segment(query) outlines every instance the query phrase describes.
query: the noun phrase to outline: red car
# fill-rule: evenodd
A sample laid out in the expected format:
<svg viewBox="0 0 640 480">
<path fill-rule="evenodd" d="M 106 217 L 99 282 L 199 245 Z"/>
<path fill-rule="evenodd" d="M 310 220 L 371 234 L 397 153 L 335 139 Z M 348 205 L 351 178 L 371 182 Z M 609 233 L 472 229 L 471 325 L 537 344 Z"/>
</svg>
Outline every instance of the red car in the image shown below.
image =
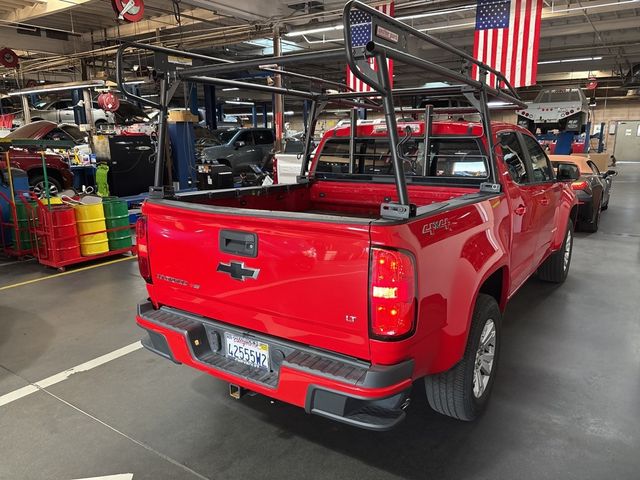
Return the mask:
<svg viewBox="0 0 640 480">
<path fill-rule="evenodd" d="M 534 272 L 543 280 L 563 283 L 569 270 L 577 205 L 570 183 L 578 175 L 576 170 L 561 166 L 558 179 L 546 155 L 529 131 L 507 123 L 492 124 L 496 158 L 489 162 L 487 137 L 479 123 L 436 121 L 426 148 L 424 122 L 400 123 L 397 130 L 403 135 L 402 150 L 409 200 L 416 210 L 406 219 L 384 213 L 398 199 L 390 156 L 389 134 L 384 123 L 359 125 L 351 146 L 349 125 L 327 131 L 312 161 L 307 182 L 232 190 L 185 193 L 164 199 L 152 198 L 144 203 L 137 231 L 140 273 L 146 281 L 149 299 L 138 306 L 137 323 L 149 333 L 143 344 L 155 353 L 228 382 L 235 397 L 249 390 L 302 407 L 308 412 L 364 428 L 385 430 L 402 420 L 412 384 L 422 382 L 433 410 L 463 420 L 473 420 L 485 407 L 493 384 L 500 344 L 501 317 L 507 302 Z M 490 177 L 500 182 L 487 191 L 484 186 Z"/>
<path fill-rule="evenodd" d="M 19 168 L 27 172 L 30 186 L 37 192 L 42 192 L 44 188 L 44 174 L 41 156 L 38 152 L 28 148 L 11 147 L 9 151 L 11 166 L 15 168 Z M 44 120 L 40 120 L 23 126 L 8 134 L 5 138 L 12 139 L 54 140 L 58 139 L 76 141 L 72 135 L 76 132 L 67 132 L 67 126 Z M 68 163 L 63 156 L 51 153 L 45 154 L 48 178 L 50 186 L 50 193 L 54 194 L 65 189 L 73 187 L 73 174 Z M 5 167 L 4 154 L 0 158 L 0 168 Z"/>
</svg>

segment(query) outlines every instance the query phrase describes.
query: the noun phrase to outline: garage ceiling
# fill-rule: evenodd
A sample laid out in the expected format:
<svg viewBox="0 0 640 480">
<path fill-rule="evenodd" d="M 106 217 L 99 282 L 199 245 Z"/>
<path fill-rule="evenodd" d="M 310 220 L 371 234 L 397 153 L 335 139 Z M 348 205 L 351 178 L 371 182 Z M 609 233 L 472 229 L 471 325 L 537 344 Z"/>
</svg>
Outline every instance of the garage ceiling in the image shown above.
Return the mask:
<svg viewBox="0 0 640 480">
<path fill-rule="evenodd" d="M 269 44 L 274 25 L 282 29 L 286 43 L 285 50 L 314 51 L 341 46 L 342 31 L 331 28 L 339 24 L 343 0 L 275 0 L 258 3 L 252 0 L 180 0 L 146 0 L 144 20 L 134 24 L 118 23 L 109 0 L 4 0 L 0 7 L 0 43 L 15 49 L 22 58 L 21 77 L 41 76 L 47 80 L 60 80 L 62 76 L 78 78 L 80 61 L 84 60 L 106 70 L 110 69 L 112 52 L 118 39 L 132 39 L 212 54 L 219 57 L 242 59 L 270 53 Z M 620 86 L 622 76 L 633 64 L 640 63 L 640 0 L 546 0 L 544 6 L 540 52 L 539 81 L 550 83 L 582 80 L 592 73 Z M 475 0 L 396 0 L 396 15 L 411 24 L 468 51 L 472 49 Z M 344 65 L 319 63 L 306 68 L 306 72 L 344 82 Z M 400 86 L 431 80 L 426 74 L 408 66 L 398 66 L 396 82 Z M 434 61 L 456 68 L 451 57 L 425 47 L 425 53 Z M 624 95 L 624 90 L 607 94 Z M 12 70 L 0 72 L 13 75 Z"/>
</svg>

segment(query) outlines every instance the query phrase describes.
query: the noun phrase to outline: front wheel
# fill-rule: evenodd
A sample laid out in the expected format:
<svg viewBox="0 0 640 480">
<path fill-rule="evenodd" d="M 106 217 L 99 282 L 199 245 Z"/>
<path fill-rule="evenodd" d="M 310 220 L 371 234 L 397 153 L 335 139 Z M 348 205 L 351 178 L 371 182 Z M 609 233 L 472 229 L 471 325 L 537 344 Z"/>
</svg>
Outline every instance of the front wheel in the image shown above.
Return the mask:
<svg viewBox="0 0 640 480">
<path fill-rule="evenodd" d="M 30 179 L 29 183 L 31 191 L 39 197 L 37 198 L 45 198 L 45 180 L 43 175 L 36 175 Z M 49 196 L 55 196 L 62 190 L 62 186 L 60 182 L 55 178 L 49 176 L 47 180 L 49 185 Z"/>
<path fill-rule="evenodd" d="M 541 280 L 549 282 L 558 283 L 564 282 L 568 274 L 572 255 L 574 226 L 572 221 L 569 220 L 563 243 L 560 249 L 550 255 L 542 264 L 538 270 L 538 276 Z"/>
<path fill-rule="evenodd" d="M 425 377 L 425 385 L 427 397 L 430 406 L 437 412 L 460 420 L 471 421 L 478 417 L 485 409 L 489 399 L 495 376 L 499 353 L 501 326 L 501 313 L 495 298 L 485 294 L 479 294 L 476 302 L 469 335 L 464 355 L 461 361 L 448 371 L 438 374 Z"/>
</svg>

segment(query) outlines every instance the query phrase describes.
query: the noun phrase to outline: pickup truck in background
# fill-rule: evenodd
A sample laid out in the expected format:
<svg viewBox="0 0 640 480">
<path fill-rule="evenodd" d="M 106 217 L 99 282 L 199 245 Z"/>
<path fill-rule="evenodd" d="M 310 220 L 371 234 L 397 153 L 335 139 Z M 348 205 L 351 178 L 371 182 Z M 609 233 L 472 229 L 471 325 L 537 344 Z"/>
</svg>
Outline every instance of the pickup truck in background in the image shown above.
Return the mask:
<svg viewBox="0 0 640 480">
<path fill-rule="evenodd" d="M 250 390 L 303 408 L 308 412 L 364 428 L 380 430 L 391 428 L 403 419 L 412 385 L 421 381 L 433 410 L 461 420 L 474 420 L 485 407 L 495 378 L 501 340 L 501 317 L 507 302 L 532 274 L 551 282 L 564 282 L 569 270 L 577 205 L 570 183 L 578 176 L 575 167 L 558 165 L 558 177 L 536 139 L 525 129 L 505 123 L 492 123 L 490 134 L 496 158 L 490 162 L 488 137 L 480 123 L 434 121 L 430 139 L 425 146 L 425 122 L 398 125 L 398 132 L 413 132 L 402 144 L 406 185 L 416 213 L 406 220 L 381 216 L 381 204 L 397 200 L 387 127 L 361 125 L 352 139 L 349 125 L 326 132 L 312 160 L 308 180 L 294 185 L 272 185 L 235 190 L 186 193 L 145 201 L 137 228 L 140 273 L 147 283 L 149 299 L 138 306 L 137 324 L 148 332 L 144 347 L 170 360 L 193 367 L 229 383 L 235 398 Z M 480 188 L 494 168 L 500 187 L 491 193 Z"/>
<path fill-rule="evenodd" d="M 211 137 L 207 139 L 208 146 L 202 148 L 201 157 L 202 162 L 217 162 L 232 168 L 234 175 L 252 171 L 251 164 L 263 168 L 270 158 L 270 153 L 274 147 L 274 131 L 266 128 L 234 128 L 236 129 L 218 130 L 214 131 Z"/>
</svg>

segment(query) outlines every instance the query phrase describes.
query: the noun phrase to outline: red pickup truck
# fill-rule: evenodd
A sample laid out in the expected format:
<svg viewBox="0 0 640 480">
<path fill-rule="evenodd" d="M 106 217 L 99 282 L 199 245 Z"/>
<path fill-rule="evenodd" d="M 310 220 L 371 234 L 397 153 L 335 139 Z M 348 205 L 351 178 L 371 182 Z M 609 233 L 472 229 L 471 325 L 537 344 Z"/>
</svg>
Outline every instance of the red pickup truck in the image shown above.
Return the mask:
<svg viewBox="0 0 640 480">
<path fill-rule="evenodd" d="M 367 428 L 388 429 L 402 419 L 412 383 L 423 380 L 432 409 L 462 420 L 473 420 L 486 404 L 494 377 L 499 350 L 502 311 L 509 299 L 534 272 L 543 280 L 562 282 L 567 276 L 572 250 L 576 200 L 569 183 L 557 180 L 548 158 L 529 132 L 512 124 L 492 124 L 501 193 L 478 193 L 479 181 L 487 176 L 487 140 L 479 124 L 464 122 L 435 122 L 425 158 L 424 122 L 397 125 L 402 130 L 412 129 L 411 139 L 403 144 L 410 198 L 417 206 L 416 216 L 404 221 L 380 218 L 380 203 L 397 199 L 391 177 L 388 134 L 384 125 L 358 126 L 355 158 L 350 158 L 350 126 L 327 131 L 311 165 L 313 181 L 306 184 L 180 194 L 176 198 L 146 201 L 137 228 L 140 271 L 146 282 L 150 301 L 140 304 L 136 322 L 150 334 L 143 342 L 147 348 L 171 360 L 194 367 L 232 384 L 237 397 L 245 388 L 304 408 L 309 412 Z"/>
<path fill-rule="evenodd" d="M 308 412 L 372 430 L 388 430 L 403 419 L 413 384 L 424 383 L 429 404 L 435 411 L 463 420 L 475 419 L 487 405 L 495 375 L 501 340 L 501 319 L 506 303 L 532 274 L 551 282 L 564 282 L 570 266 L 577 201 L 569 183 L 580 175 L 572 164 L 558 164 L 556 175 L 547 156 L 529 132 L 514 125 L 490 122 L 490 101 L 513 108 L 526 108 L 504 75 L 458 49 L 355 0 L 348 1 L 343 12 L 344 49 L 224 63 L 199 55 L 193 57 L 212 64 L 158 72 L 163 91 L 173 79 L 265 91 L 312 100 L 301 168 L 295 184 L 175 194 L 162 185 L 163 149 L 159 149 L 154 186 L 137 225 L 138 258 L 141 275 L 146 280 L 149 300 L 138 306 L 137 323 L 149 333 L 143 344 L 155 353 L 228 382 L 236 399 L 249 390 L 302 407 Z M 345 58 L 352 72 L 372 91 L 315 92 L 230 80 L 223 74 L 268 65 Z M 417 67 L 453 82 L 444 86 L 392 88 L 386 60 L 390 59 Z M 310 144 L 320 111 L 328 104 L 348 105 L 352 112 L 350 124 L 327 131 L 313 156 Z M 459 106 L 436 108 L 432 105 L 410 113 L 421 121 L 397 124 L 395 100 L 418 95 L 430 99 L 455 98 Z M 461 62 L 478 70 L 479 78 L 432 63 L 420 47 L 425 43 L 457 56 Z M 384 111 L 384 121 L 356 122 L 356 109 Z M 434 121 L 439 114 L 480 116 L 480 121 Z M 190 56 L 164 47 L 134 44 L 158 55 Z M 163 146 L 164 122 L 168 99 L 160 107 L 158 144 Z M 122 83 L 122 58 L 129 45 L 122 45 L 116 57 L 118 83 Z"/>
</svg>

